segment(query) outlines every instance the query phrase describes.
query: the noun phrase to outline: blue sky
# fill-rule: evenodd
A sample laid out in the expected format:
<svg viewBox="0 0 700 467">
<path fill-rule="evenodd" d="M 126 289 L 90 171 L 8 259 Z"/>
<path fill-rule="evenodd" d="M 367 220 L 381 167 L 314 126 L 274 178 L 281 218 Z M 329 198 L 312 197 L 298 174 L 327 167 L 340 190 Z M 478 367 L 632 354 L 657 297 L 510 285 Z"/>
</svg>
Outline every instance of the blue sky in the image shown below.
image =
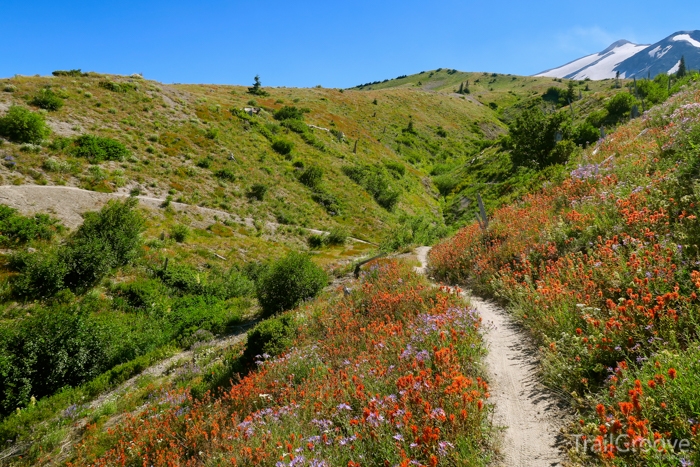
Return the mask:
<svg viewBox="0 0 700 467">
<path fill-rule="evenodd" d="M 345 87 L 440 67 L 527 75 L 560 65 L 581 56 L 601 50 L 614 41 L 623 38 L 639 43 L 653 43 L 678 30 L 700 29 L 700 2 L 668 0 L 664 2 L 639 1 L 542 1 L 532 2 L 493 0 L 471 1 L 355 1 L 351 2 L 298 0 L 294 1 L 261 0 L 239 1 L 207 0 L 193 1 L 171 0 L 112 1 L 0 0 L 0 78 L 20 74 L 49 74 L 54 70 L 71 68 L 117 74 L 143 73 L 145 77 L 164 82 L 250 84 L 255 73 L 260 75 L 264 86 L 304 86 Z"/>
</svg>

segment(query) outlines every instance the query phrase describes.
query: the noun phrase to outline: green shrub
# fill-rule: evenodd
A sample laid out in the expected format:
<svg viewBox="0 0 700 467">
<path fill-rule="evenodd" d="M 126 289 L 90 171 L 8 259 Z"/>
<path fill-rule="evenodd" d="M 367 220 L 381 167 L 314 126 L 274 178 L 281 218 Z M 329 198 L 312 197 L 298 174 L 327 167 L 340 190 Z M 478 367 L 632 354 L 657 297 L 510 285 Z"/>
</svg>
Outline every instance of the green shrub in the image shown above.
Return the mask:
<svg viewBox="0 0 700 467">
<path fill-rule="evenodd" d="M 420 214 L 413 216 L 403 214 L 399 219 L 398 226 L 392 229 L 390 233 L 382 241 L 380 247 L 383 251 L 394 251 L 403 249 L 414 246 L 427 245 L 431 245 L 448 234 L 448 230 L 443 221 L 426 214 Z"/>
<path fill-rule="evenodd" d="M 289 141 L 279 139 L 274 141 L 272 145 L 272 149 L 276 152 L 283 156 L 289 155 L 292 151 L 293 147 L 293 143 Z"/>
<path fill-rule="evenodd" d="M 98 212 L 89 212 L 84 215 L 84 221 L 72 237 L 70 242 L 78 242 L 84 239 L 98 238 L 103 239 L 108 243 L 115 256 L 115 267 L 125 265 L 137 257 L 142 240 L 141 234 L 145 228 L 145 219 L 136 209 L 139 200 L 135 198 L 129 198 L 123 201 L 111 200 Z"/>
<path fill-rule="evenodd" d="M 608 119 L 608 114 L 607 110 L 603 109 L 599 109 L 592 112 L 586 117 L 586 123 L 588 123 L 595 128 L 599 129 L 602 125 L 603 126 Z"/>
<path fill-rule="evenodd" d="M 213 271 L 209 273 L 200 272 L 188 265 L 171 265 L 166 268 L 158 270 L 156 274 L 165 285 L 170 288 L 172 296 L 197 295 L 224 300 L 236 297 L 244 297 L 252 295 L 254 291 L 254 285 L 251 279 L 244 273 L 235 268 L 231 268 L 228 272 Z"/>
<path fill-rule="evenodd" d="M 52 72 L 53 77 L 54 76 L 62 76 L 81 77 L 85 77 L 89 75 L 88 73 L 84 73 L 79 69 L 73 69 L 71 70 L 57 70 Z"/>
<path fill-rule="evenodd" d="M 123 300 L 123 303 L 128 306 L 128 310 L 147 313 L 149 314 L 159 307 L 158 305 L 169 295 L 168 290 L 162 281 L 155 279 L 141 279 L 131 282 L 118 284 L 113 291 L 117 298 Z"/>
<path fill-rule="evenodd" d="M 122 161 L 130 155 L 130 151 L 121 143 L 110 138 L 90 135 L 83 135 L 75 138 L 71 151 L 73 155 L 87 159 L 91 163 L 95 164 L 104 161 Z"/>
<path fill-rule="evenodd" d="M 458 173 L 453 172 L 447 173 L 436 176 L 432 179 L 435 186 L 438 190 L 441 195 L 445 197 L 452 193 L 455 188 L 459 185 L 461 181 Z"/>
<path fill-rule="evenodd" d="M 400 179 L 405 175 L 406 169 L 404 165 L 400 163 L 392 161 L 383 163 L 385 166 L 395 178 Z"/>
<path fill-rule="evenodd" d="M 511 160 L 514 166 L 531 166 L 541 169 L 558 161 L 551 157 L 557 143 L 558 136 L 562 139 L 570 138 L 570 118 L 567 113 L 559 112 L 548 115 L 539 108 L 533 108 L 521 112 L 509 125 L 509 140 L 511 148 Z"/>
<path fill-rule="evenodd" d="M 299 181 L 303 184 L 311 188 L 315 188 L 319 186 L 323 177 L 323 170 L 319 166 L 313 165 L 305 169 L 299 176 Z"/>
<path fill-rule="evenodd" d="M 171 228 L 170 235 L 176 242 L 181 243 L 185 242 L 187 238 L 190 234 L 190 229 L 186 226 L 181 224 L 177 224 Z"/>
<path fill-rule="evenodd" d="M 317 234 L 313 234 L 308 237 L 307 242 L 310 248 L 314 249 L 317 248 L 321 248 L 325 243 L 325 237 L 322 235 Z"/>
<path fill-rule="evenodd" d="M 296 133 L 300 134 L 309 138 L 313 136 L 309 133 L 309 128 L 303 121 L 294 119 L 290 119 L 288 120 L 284 120 L 280 125 L 291 130 Z"/>
<path fill-rule="evenodd" d="M 61 227 L 58 221 L 45 214 L 37 214 L 30 217 L 26 217 L 18 214 L 16 209 L 4 205 L 0 205 L 0 246 L 7 247 L 24 244 L 33 240 L 51 240 L 55 234 Z"/>
<path fill-rule="evenodd" d="M 281 316 L 267 319 L 259 323 L 255 328 L 248 332 L 246 348 L 243 355 L 243 361 L 249 364 L 259 359 L 260 360 L 280 355 L 287 349 L 293 345 L 294 337 L 296 333 L 296 324 L 291 315 L 286 314 Z"/>
<path fill-rule="evenodd" d="M 210 157 L 206 157 L 197 161 L 196 166 L 202 168 L 209 169 L 211 166 L 212 161 Z"/>
<path fill-rule="evenodd" d="M 345 174 L 371 194 L 379 205 L 390 211 L 397 205 L 400 194 L 399 189 L 392 185 L 389 177 L 386 171 L 382 166 L 376 165 L 372 166 L 368 165 L 356 166 L 352 167 L 346 166 L 342 169 Z"/>
<path fill-rule="evenodd" d="M 0 118 L 0 135 L 16 143 L 26 143 L 39 144 L 48 135 L 50 131 L 45 122 L 43 115 L 29 111 L 28 109 L 18 106 L 11 106 L 5 116 Z"/>
<path fill-rule="evenodd" d="M 42 168 L 48 172 L 61 173 L 67 173 L 71 172 L 74 168 L 74 166 L 66 161 L 62 161 L 58 159 L 53 157 L 48 157 L 42 164 Z"/>
<path fill-rule="evenodd" d="M 110 91 L 120 93 L 125 93 L 133 90 L 137 90 L 139 86 L 129 83 L 118 83 L 111 81 L 101 81 L 97 84 L 101 87 Z"/>
<path fill-rule="evenodd" d="M 12 288 L 16 296 L 27 298 L 47 298 L 66 288 L 76 291 L 83 292 L 101 280 L 111 269 L 128 264 L 138 255 L 141 242 L 141 233 L 144 229 L 144 219 L 135 209 L 138 202 L 137 198 L 130 198 L 122 202 L 114 200 L 105 205 L 100 212 L 86 212 L 84 223 L 70 236 L 65 244 L 39 253 L 30 254 L 24 253 L 16 255 L 13 259 L 14 268 L 19 270 L 20 274 L 12 278 Z"/>
<path fill-rule="evenodd" d="M 324 270 L 313 263 L 307 255 L 291 251 L 287 256 L 271 264 L 259 278 L 256 284 L 256 294 L 264 315 L 268 316 L 278 312 L 294 308 L 303 300 L 314 297 L 327 284 L 328 278 Z"/>
<path fill-rule="evenodd" d="M 52 297 L 65 288 L 65 279 L 68 273 L 68 267 L 57 249 L 49 249 L 44 251 L 31 254 L 25 252 L 17 253 L 11 258 L 10 265 L 15 269 L 19 270 L 20 274 L 10 279 L 13 294 L 22 298 L 45 298 Z"/>
<path fill-rule="evenodd" d="M 573 136 L 576 143 L 582 145 L 593 143 L 600 139 L 600 130 L 587 121 L 582 123 L 575 128 Z"/>
<path fill-rule="evenodd" d="M 226 168 L 225 169 L 221 169 L 216 171 L 214 174 L 217 178 L 228 181 L 235 181 L 236 177 L 235 173 L 230 169 Z"/>
<path fill-rule="evenodd" d="M 102 333 L 88 317 L 88 313 L 77 310 L 61 308 L 57 309 L 35 309 L 32 317 L 24 320 L 0 346 L 9 363 L 0 376 L 0 409 L 4 415 L 11 412 L 18 406 L 26 405 L 32 396 L 39 398 L 51 394 L 62 387 L 75 385 L 97 376 L 107 365 L 108 359 Z"/>
<path fill-rule="evenodd" d="M 309 109 L 301 109 L 294 106 L 285 106 L 280 109 L 274 112 L 273 117 L 277 120 L 281 121 L 290 119 L 295 120 L 303 120 L 304 114 L 309 112 Z"/>
<path fill-rule="evenodd" d="M 262 184 L 254 184 L 252 186 L 247 194 L 248 198 L 255 199 L 259 201 L 263 200 L 268 188 Z"/>
<path fill-rule="evenodd" d="M 568 104 L 567 94 L 567 90 L 553 86 L 548 88 L 542 96 L 542 98 L 544 101 L 553 103 L 560 107 Z"/>
<path fill-rule="evenodd" d="M 348 236 L 348 232 L 341 227 L 335 227 L 330 230 L 329 234 L 325 238 L 325 242 L 330 245 L 343 245 L 346 243 Z"/>
<path fill-rule="evenodd" d="M 63 100 L 55 93 L 49 89 L 42 89 L 29 103 L 40 108 L 51 111 L 56 111 L 60 109 L 64 104 Z"/>
<path fill-rule="evenodd" d="M 619 122 L 629 116 L 633 105 L 636 103 L 636 99 L 630 94 L 625 92 L 621 92 L 612 97 L 606 102 L 605 106 L 610 118 L 615 123 Z"/>
<path fill-rule="evenodd" d="M 311 196 L 313 200 L 325 209 L 330 215 L 334 216 L 339 214 L 341 209 L 340 202 L 336 196 L 332 194 L 322 190 L 317 187 Z"/>
<path fill-rule="evenodd" d="M 208 139 L 214 140 L 218 139 L 219 135 L 219 129 L 217 128 L 208 128 L 205 132 L 205 137 Z"/>
</svg>

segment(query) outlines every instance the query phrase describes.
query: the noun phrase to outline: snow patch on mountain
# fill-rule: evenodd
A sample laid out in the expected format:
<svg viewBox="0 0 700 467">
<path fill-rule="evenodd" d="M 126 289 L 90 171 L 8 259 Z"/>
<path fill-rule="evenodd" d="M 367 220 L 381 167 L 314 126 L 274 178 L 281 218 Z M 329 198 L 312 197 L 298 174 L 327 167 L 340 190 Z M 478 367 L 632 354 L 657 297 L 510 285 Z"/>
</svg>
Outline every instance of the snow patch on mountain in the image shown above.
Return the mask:
<svg viewBox="0 0 700 467">
<path fill-rule="evenodd" d="M 658 46 L 651 50 L 649 52 L 650 57 L 658 59 L 661 58 L 673 48 L 669 45 L 662 49 L 661 50 L 661 46 Z"/>
<path fill-rule="evenodd" d="M 696 47 L 700 48 L 700 42 L 694 39 L 688 34 L 680 34 L 675 36 L 671 39 L 674 41 L 685 41 Z"/>
<path fill-rule="evenodd" d="M 667 74 L 670 75 L 676 73 L 679 69 L 681 61 L 679 60 L 672 68 L 667 71 Z"/>
</svg>

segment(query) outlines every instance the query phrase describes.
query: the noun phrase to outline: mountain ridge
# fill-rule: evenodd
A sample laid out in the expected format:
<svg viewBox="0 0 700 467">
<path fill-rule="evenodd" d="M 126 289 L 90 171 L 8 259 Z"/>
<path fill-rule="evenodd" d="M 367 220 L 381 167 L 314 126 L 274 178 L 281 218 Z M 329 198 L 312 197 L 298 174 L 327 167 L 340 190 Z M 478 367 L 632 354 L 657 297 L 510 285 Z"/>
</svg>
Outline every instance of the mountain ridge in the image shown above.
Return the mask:
<svg viewBox="0 0 700 467">
<path fill-rule="evenodd" d="M 536 77 L 544 77 L 599 80 L 619 77 L 624 78 L 632 78 L 651 77 L 663 73 L 671 74 L 677 72 L 681 57 L 685 58 L 687 68 L 700 68 L 700 30 L 684 31 L 675 32 L 660 41 L 650 45 L 636 44 L 624 39 L 616 41 L 602 51 L 573 60 L 560 66 L 548 69 L 534 75 Z"/>
</svg>

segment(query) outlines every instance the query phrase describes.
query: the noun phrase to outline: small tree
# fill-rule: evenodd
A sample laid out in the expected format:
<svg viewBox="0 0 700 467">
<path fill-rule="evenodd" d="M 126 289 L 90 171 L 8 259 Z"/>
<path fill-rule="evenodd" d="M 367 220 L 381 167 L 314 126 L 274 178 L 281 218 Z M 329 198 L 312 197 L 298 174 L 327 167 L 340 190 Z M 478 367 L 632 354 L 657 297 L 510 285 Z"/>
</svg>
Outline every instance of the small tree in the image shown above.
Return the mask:
<svg viewBox="0 0 700 467">
<path fill-rule="evenodd" d="M 676 75 L 677 78 L 681 78 L 685 76 L 687 72 L 686 67 L 684 56 L 682 56 L 679 63 L 679 67 L 677 72 Z"/>
<path fill-rule="evenodd" d="M 570 103 L 574 101 L 576 97 L 573 81 L 569 81 L 567 86 L 567 90 L 565 96 L 567 103 Z"/>
<path fill-rule="evenodd" d="M 266 91 L 262 89 L 259 75 L 255 75 L 254 82 L 253 86 L 248 88 L 248 93 L 255 95 L 264 96 L 269 95 Z"/>
<path fill-rule="evenodd" d="M 511 160 L 515 166 L 531 165 L 540 168 L 560 161 L 552 159 L 552 152 L 559 141 L 569 137 L 571 130 L 568 114 L 560 112 L 548 115 L 538 108 L 533 108 L 523 112 L 514 119 L 509 125 L 509 134 L 511 149 Z"/>
</svg>

